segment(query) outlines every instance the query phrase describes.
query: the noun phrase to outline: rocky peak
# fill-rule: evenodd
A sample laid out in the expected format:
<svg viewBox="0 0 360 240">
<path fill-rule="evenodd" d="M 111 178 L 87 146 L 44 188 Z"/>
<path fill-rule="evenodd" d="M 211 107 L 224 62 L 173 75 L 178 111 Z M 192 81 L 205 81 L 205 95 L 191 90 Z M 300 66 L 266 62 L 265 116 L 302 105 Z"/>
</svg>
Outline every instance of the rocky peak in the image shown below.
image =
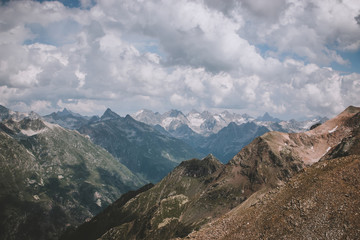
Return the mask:
<svg viewBox="0 0 360 240">
<path fill-rule="evenodd" d="M 177 168 L 181 169 L 181 174 L 184 176 L 198 178 L 210 175 L 217 171 L 218 169 L 222 168 L 223 164 L 211 154 L 210 154 L 201 160 L 197 159 L 193 159 L 185 161 L 182 162 Z"/>
<path fill-rule="evenodd" d="M 113 112 L 110 108 L 107 108 L 103 115 L 101 116 L 101 120 L 106 120 L 120 118 L 120 117 L 117 113 Z"/>
<path fill-rule="evenodd" d="M 179 117 L 177 116 L 185 117 L 183 113 L 182 112 L 178 110 L 173 109 L 171 110 L 166 114 L 170 117 Z"/>
<path fill-rule="evenodd" d="M 262 117 L 258 117 L 257 120 L 260 121 L 266 121 L 277 122 L 281 122 L 281 120 L 277 118 L 272 117 L 267 111 Z"/>
<path fill-rule="evenodd" d="M 0 106 L 0 113 L 9 113 L 10 110 L 7 108 L 1 105 Z"/>
<path fill-rule="evenodd" d="M 66 108 L 64 108 L 63 111 L 59 111 L 57 114 L 60 116 L 65 116 L 72 115 L 72 113 Z"/>
<path fill-rule="evenodd" d="M 42 120 L 38 119 L 25 118 L 19 122 L 20 128 L 26 130 L 31 129 L 29 130 L 37 131 L 41 130 L 45 128 L 46 128 L 46 126 Z"/>
<path fill-rule="evenodd" d="M 0 121 L 4 120 L 8 118 L 9 118 L 10 114 L 10 110 L 7 108 L 1 105 L 0 106 Z"/>
<path fill-rule="evenodd" d="M 124 119 L 125 121 L 130 122 L 137 122 L 133 117 L 128 114 L 127 114 Z"/>
<path fill-rule="evenodd" d="M 193 114 L 200 114 L 196 109 L 192 109 L 188 114 L 188 115 Z"/>
<path fill-rule="evenodd" d="M 351 105 L 352 106 L 347 107 L 344 111 L 344 112 L 351 113 L 358 113 L 360 111 L 360 107 L 356 107 Z"/>
</svg>

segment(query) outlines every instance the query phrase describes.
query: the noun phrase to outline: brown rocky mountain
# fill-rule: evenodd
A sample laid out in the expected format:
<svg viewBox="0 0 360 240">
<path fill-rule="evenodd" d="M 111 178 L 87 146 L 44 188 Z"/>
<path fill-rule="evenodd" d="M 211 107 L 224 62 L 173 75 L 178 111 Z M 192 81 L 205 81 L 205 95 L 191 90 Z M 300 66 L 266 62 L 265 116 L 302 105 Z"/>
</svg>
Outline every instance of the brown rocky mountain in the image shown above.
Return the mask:
<svg viewBox="0 0 360 240">
<path fill-rule="evenodd" d="M 293 194 L 295 201 L 297 188 L 303 188 L 305 192 L 310 191 L 308 197 L 314 191 L 320 192 L 322 180 L 310 177 L 309 181 L 301 180 L 309 172 L 324 169 L 323 175 L 325 179 L 333 173 L 330 172 L 339 166 L 339 171 L 345 167 L 341 159 L 334 160 L 333 167 L 321 167 L 326 159 L 332 159 L 336 156 L 346 156 L 344 162 L 349 161 L 348 167 L 356 166 L 356 155 L 351 155 L 357 151 L 358 140 L 360 108 L 350 107 L 336 117 L 310 131 L 302 133 L 291 133 L 269 132 L 258 138 L 244 148 L 226 165 L 222 164 L 211 155 L 201 160 L 193 159 L 182 163 L 160 182 L 150 189 L 135 196 L 120 204 L 115 203 L 109 208 L 89 222 L 84 224 L 74 233 L 70 233 L 66 238 L 80 239 L 89 236 L 93 236 L 87 239 L 147 239 L 168 239 L 187 236 L 191 232 L 205 226 L 197 233 L 190 234 L 194 239 L 211 239 L 212 235 L 226 239 L 241 238 L 242 216 L 246 227 L 252 223 L 254 230 L 262 221 L 265 230 L 277 232 L 271 228 L 273 223 L 281 228 L 281 211 L 277 216 L 275 211 L 287 208 L 283 204 L 281 196 L 275 198 L 271 196 L 282 193 L 284 199 Z M 297 206 L 303 207 L 303 203 L 289 202 L 289 216 L 295 218 L 293 224 L 301 224 L 296 218 L 303 215 L 300 210 L 291 212 Z M 265 232 L 255 231 L 249 238 L 274 238 Z M 328 185 L 337 188 L 333 192 L 346 190 L 335 182 Z M 320 209 L 321 202 L 315 200 L 311 203 L 304 202 Z M 293 193 L 286 189 L 293 183 L 294 187 Z M 269 203 L 274 203 L 266 209 L 259 209 Z M 330 212 L 329 217 L 338 217 L 335 213 Z M 342 208 L 340 202 L 332 207 Z M 353 228 L 350 218 L 347 227 Z M 246 213 L 252 209 L 258 209 L 257 212 Z M 203 225 L 215 220 L 214 225 Z M 357 200 L 347 193 L 355 204 Z M 266 210 L 268 215 L 259 214 Z M 319 185 L 312 185 L 318 181 Z M 226 220 L 232 223 L 227 225 Z M 291 230 L 286 230 L 289 235 Z M 357 205 L 348 204 L 352 207 Z M 111 225 L 108 220 L 112 219 Z M 322 158 L 321 162 L 317 163 Z"/>
<path fill-rule="evenodd" d="M 203 227 L 200 231 L 191 234 L 186 239 L 220 239 L 224 240 L 237 239 L 360 239 L 360 233 L 360 145 L 360 113 L 347 120 L 345 116 L 351 115 L 353 110 L 358 113 L 358 109 L 353 108 L 343 114 L 343 118 L 337 119 L 336 124 L 342 123 L 347 130 L 353 129 L 352 133 L 322 157 L 320 161 L 305 169 L 291 179 L 283 186 L 269 191 L 265 189 L 254 194 L 242 204 L 220 218 Z"/>
</svg>

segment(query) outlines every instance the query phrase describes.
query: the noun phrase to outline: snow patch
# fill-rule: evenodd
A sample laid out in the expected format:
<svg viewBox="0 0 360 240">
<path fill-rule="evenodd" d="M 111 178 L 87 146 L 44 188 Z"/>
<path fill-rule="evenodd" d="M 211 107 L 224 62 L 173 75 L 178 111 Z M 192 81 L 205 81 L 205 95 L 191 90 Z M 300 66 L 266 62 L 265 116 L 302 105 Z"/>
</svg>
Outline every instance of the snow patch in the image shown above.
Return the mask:
<svg viewBox="0 0 360 240">
<path fill-rule="evenodd" d="M 47 129 L 45 128 L 40 130 L 35 131 L 31 129 L 25 129 L 27 130 L 22 129 L 21 132 L 23 134 L 27 136 L 33 136 L 41 133 L 46 131 Z"/>
<path fill-rule="evenodd" d="M 101 194 L 96 191 L 94 194 L 94 199 L 98 199 L 101 198 Z"/>
<path fill-rule="evenodd" d="M 190 126 L 193 127 L 198 127 L 198 128 L 205 122 L 205 118 L 204 120 L 200 115 L 201 114 L 192 114 L 187 117 L 190 123 Z"/>
<path fill-rule="evenodd" d="M 97 204 L 100 208 L 102 205 L 101 199 L 97 199 L 96 202 L 96 206 Z"/>
<path fill-rule="evenodd" d="M 166 129 L 168 129 L 169 126 L 174 119 L 175 121 L 175 118 L 167 117 L 169 118 L 165 118 L 161 123 L 161 127 L 162 126 Z"/>
<path fill-rule="evenodd" d="M 330 130 L 327 132 L 331 133 L 335 132 L 338 127 L 337 125 L 336 127 L 331 130 Z"/>
<path fill-rule="evenodd" d="M 141 114 L 145 111 L 144 110 L 140 110 L 134 114 L 135 118 L 136 118 Z"/>
<path fill-rule="evenodd" d="M 98 205 L 100 208 L 102 205 L 102 203 L 100 197 L 101 199 L 101 194 L 100 193 L 96 191 L 94 194 L 94 198 L 96 205 Z"/>
<path fill-rule="evenodd" d="M 219 117 L 221 116 L 215 115 L 213 116 L 216 121 L 220 122 L 222 119 Z"/>
</svg>

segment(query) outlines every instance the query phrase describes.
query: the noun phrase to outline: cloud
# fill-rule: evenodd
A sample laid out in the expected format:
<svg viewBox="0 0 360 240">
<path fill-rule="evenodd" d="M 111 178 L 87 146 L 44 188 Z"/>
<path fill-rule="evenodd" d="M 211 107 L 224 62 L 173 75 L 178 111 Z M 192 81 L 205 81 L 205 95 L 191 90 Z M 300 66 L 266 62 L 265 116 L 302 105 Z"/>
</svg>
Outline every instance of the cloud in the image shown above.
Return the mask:
<svg viewBox="0 0 360 240">
<path fill-rule="evenodd" d="M 258 0 L 254 1 L 143 1 L 127 0 L 121 1 L 104 0 L 98 1 L 81 1 L 81 8 L 68 8 L 57 2 L 13 1 L 0 7 L 0 104 L 24 110 L 34 110 L 45 113 L 65 107 L 84 114 L 101 114 L 107 106 L 123 114 L 147 108 L 162 112 L 175 107 L 185 111 L 195 108 L 206 109 L 232 109 L 259 115 L 266 111 L 285 118 L 316 115 L 334 115 L 349 105 L 360 105 L 359 73 L 342 73 L 331 68 L 332 63 L 349 64 L 350 60 L 342 58 L 341 51 L 360 51 L 360 34 L 358 20 L 360 5 L 357 1 L 345 1 L 341 4 L 336 1 L 311 1 L 277 0 L 270 3 Z"/>
</svg>

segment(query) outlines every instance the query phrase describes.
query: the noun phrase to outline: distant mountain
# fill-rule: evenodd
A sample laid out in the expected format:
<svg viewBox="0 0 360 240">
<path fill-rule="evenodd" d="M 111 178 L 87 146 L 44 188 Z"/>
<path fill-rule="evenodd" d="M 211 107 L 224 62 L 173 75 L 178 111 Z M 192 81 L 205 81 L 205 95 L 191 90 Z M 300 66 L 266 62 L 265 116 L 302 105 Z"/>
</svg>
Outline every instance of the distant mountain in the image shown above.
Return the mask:
<svg viewBox="0 0 360 240">
<path fill-rule="evenodd" d="M 255 119 L 246 114 L 237 114 L 226 111 L 219 114 L 213 114 L 207 111 L 200 113 L 194 110 L 186 115 L 177 110 L 172 110 L 163 114 L 155 113 L 149 110 L 141 110 L 133 115 L 133 117 L 148 124 L 154 124 L 160 126 L 174 137 L 182 140 L 187 143 L 199 152 L 205 155 L 212 153 L 224 163 L 228 162 L 232 157 L 255 138 L 269 131 L 292 132 L 301 132 L 309 130 L 311 126 L 317 123 L 325 122 L 328 118 L 316 118 L 309 120 L 300 122 L 295 120 L 285 121 L 273 117 L 266 113 L 261 117 Z"/>
<path fill-rule="evenodd" d="M 1 105 L 0 106 L 0 121 L 7 119 L 10 117 L 10 110 L 7 108 Z"/>
<path fill-rule="evenodd" d="M 0 106 L 0 121 L 2 121 L 11 118 L 17 121 L 21 120 L 26 117 L 31 119 L 35 119 L 40 118 L 40 115 L 32 111 L 29 113 L 25 113 L 14 111 L 11 110 L 1 105 Z"/>
<path fill-rule="evenodd" d="M 90 121 L 95 121 L 99 118 L 95 116 L 91 118 L 92 117 L 87 117 L 70 111 L 65 108 L 63 111 L 59 111 L 55 113 L 52 113 L 43 117 L 44 120 L 51 123 L 55 123 L 65 128 L 72 129 L 76 129 L 89 122 Z"/>
<path fill-rule="evenodd" d="M 298 121 L 293 119 L 288 121 L 284 121 L 273 117 L 266 113 L 262 116 L 256 119 L 246 114 L 238 114 L 225 111 L 219 114 L 206 111 L 201 113 L 195 110 L 193 110 L 187 114 L 184 114 L 180 111 L 176 110 L 172 110 L 163 114 L 153 112 L 149 110 L 141 110 L 131 116 L 135 119 L 150 125 L 159 125 L 169 132 L 175 133 L 175 138 L 176 136 L 177 128 L 183 128 L 183 125 L 187 125 L 193 132 L 206 137 L 212 134 L 215 134 L 228 125 L 233 122 L 239 125 L 250 122 L 253 122 L 258 125 L 267 127 L 270 131 L 274 130 L 288 132 L 301 132 L 309 130 L 312 125 L 320 122 L 322 123 L 329 119 L 325 117 L 317 117 L 307 120 Z"/>
<path fill-rule="evenodd" d="M 103 115 L 99 118 L 101 119 L 99 120 L 106 121 L 104 120 L 117 119 L 121 117 L 116 113 L 114 112 L 109 108 L 107 108 Z"/>
<path fill-rule="evenodd" d="M 358 183 L 360 174 L 358 173 L 359 155 L 360 108 L 350 107 L 336 117 L 313 129 L 304 133 L 269 132 L 255 139 L 238 153 L 228 164 L 224 165 L 211 155 L 201 160 L 195 159 L 184 161 L 155 186 L 114 203 L 101 214 L 84 224 L 76 231 L 67 235 L 68 239 L 148 239 L 161 239 L 182 238 L 212 220 L 214 224 L 205 226 L 203 231 L 193 233 L 188 237 L 198 239 L 216 238 L 223 239 L 295 238 L 317 238 L 321 236 L 328 238 L 346 237 L 348 232 L 353 240 L 358 238 L 359 216 L 353 216 L 360 205 L 358 200 L 359 196 Z M 281 196 L 277 192 L 284 184 L 287 189 Z M 345 156 L 345 160 L 340 159 L 327 163 L 337 156 Z M 325 205 L 328 195 L 331 200 L 331 205 Z M 235 220 L 227 217 L 236 214 Z M 331 182 L 325 181 L 328 176 Z"/>
<path fill-rule="evenodd" d="M 159 127 L 151 126 L 135 120 L 130 116 L 122 117 L 108 108 L 101 117 L 94 116 L 92 117 L 85 117 L 65 109 L 61 112 L 53 113 L 43 117 L 51 122 L 56 123 L 66 128 L 75 129 L 81 133 L 89 136 L 92 141 L 96 144 L 103 147 L 123 164 L 136 173 L 140 177 L 154 183 L 160 180 L 178 164 L 184 160 L 201 155 L 189 145 L 182 141 L 175 138 L 168 132 L 159 125 Z M 142 114 L 145 120 L 148 114 L 156 116 L 157 114 L 144 110 Z M 174 116 L 178 113 L 174 112 L 168 116 Z"/>
<path fill-rule="evenodd" d="M 0 127 L 0 239 L 58 239 L 59 235 L 68 227 L 75 226 L 98 213 L 122 194 L 139 187 L 145 183 L 102 148 L 94 144 L 87 138 L 75 131 L 64 129 L 58 125 L 49 123 L 39 118 L 30 118 L 28 114 L 15 114 L 15 116 L 25 116 L 21 119 L 12 117 L 11 111 L 1 106 L 1 112 L 10 112 L 8 116 L 3 115 Z"/>
<path fill-rule="evenodd" d="M 152 125 L 159 125 L 168 131 L 176 131 L 177 128 L 183 125 L 187 125 L 194 132 L 201 135 L 206 136 L 211 134 L 216 133 L 226 126 L 231 122 L 236 122 L 234 123 L 241 124 L 253 120 L 255 120 L 248 115 L 232 114 L 226 111 L 219 114 L 213 114 L 207 111 L 201 113 L 195 110 L 193 110 L 186 115 L 180 111 L 176 110 L 172 110 L 163 114 L 155 113 L 149 110 L 140 110 L 140 111 L 132 115 L 133 118 L 139 121 Z"/>
<path fill-rule="evenodd" d="M 170 171 L 182 161 L 197 156 L 201 156 L 194 149 L 182 141 L 156 130 L 155 128 L 146 124 L 137 121 L 128 115 L 124 118 L 120 116 L 108 109 L 98 121 L 83 125 L 77 130 L 83 134 L 88 135 L 93 142 L 103 147 L 107 150 L 122 163 L 135 173 L 147 180 L 155 183 L 162 179 Z"/>
<path fill-rule="evenodd" d="M 150 110 L 145 109 L 138 112 L 134 115 L 131 115 L 133 118 L 139 121 L 140 118 L 142 123 L 143 122 L 149 125 L 156 125 L 160 123 L 161 121 L 162 115 L 159 113 L 158 112 L 154 113 L 154 112 Z M 136 116 L 136 117 L 133 116 L 137 115 Z"/>
<path fill-rule="evenodd" d="M 323 123 L 330 119 L 326 118 L 328 117 L 317 117 L 309 120 L 297 121 L 293 119 L 288 121 L 282 121 L 278 123 L 284 131 L 289 132 L 303 132 L 309 130 L 310 130 L 311 126 L 312 126 L 318 123 Z"/>
<path fill-rule="evenodd" d="M 234 156 L 244 147 L 248 144 L 255 138 L 260 136 L 269 131 L 269 129 L 263 126 L 259 126 L 253 122 L 250 122 L 238 125 L 232 121 L 227 127 L 225 127 L 215 134 L 213 134 L 208 137 L 198 140 L 196 149 L 202 153 L 211 153 L 220 159 L 223 163 L 227 163 Z"/>
<path fill-rule="evenodd" d="M 275 118 L 269 115 L 270 114 L 266 112 L 263 116 L 259 117 L 256 119 L 257 121 L 272 122 L 281 122 L 281 120 L 277 118 Z"/>
</svg>

